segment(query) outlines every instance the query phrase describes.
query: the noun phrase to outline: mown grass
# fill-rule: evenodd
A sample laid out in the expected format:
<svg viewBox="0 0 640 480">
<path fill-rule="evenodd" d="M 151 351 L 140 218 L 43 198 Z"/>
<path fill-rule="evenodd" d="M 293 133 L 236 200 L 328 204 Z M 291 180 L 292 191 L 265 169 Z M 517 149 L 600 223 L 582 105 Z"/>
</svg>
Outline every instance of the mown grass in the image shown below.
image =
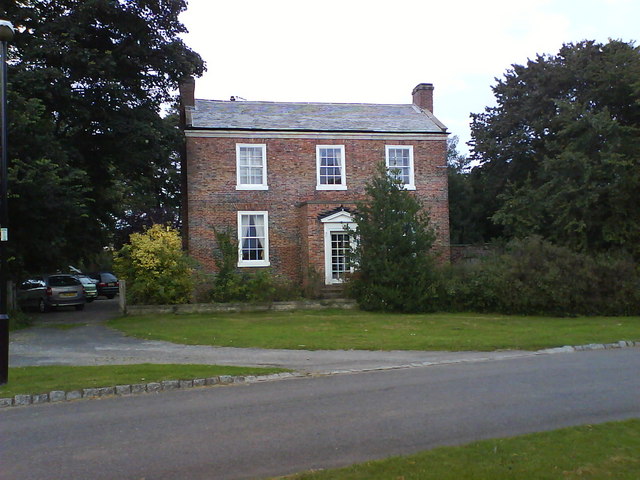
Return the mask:
<svg viewBox="0 0 640 480">
<path fill-rule="evenodd" d="M 110 321 L 109 325 L 129 335 L 147 339 L 162 340 L 184 344 L 289 349 L 437 350 L 460 351 L 466 350 L 489 351 L 500 349 L 514 349 L 533 350 L 558 346 L 597 343 L 609 343 L 621 340 L 640 340 L 640 317 L 586 317 L 564 318 L 478 314 L 391 314 L 337 310 L 325 311 L 272 312 L 217 314 L 157 315 L 123 317 Z"/>
<path fill-rule="evenodd" d="M 599 479 L 638 480 L 640 476 L 640 419 L 577 427 L 510 438 L 481 441 L 458 447 L 444 447 L 409 456 L 397 457 L 360 464 L 340 469 L 302 473 L 282 478 L 293 480 L 373 480 L 378 479 L 401 480 L 502 480 L 525 479 L 548 480 L 594 480 Z"/>
<path fill-rule="evenodd" d="M 288 371 L 283 369 L 191 364 L 132 364 L 128 365 L 80 366 L 34 366 L 9 368 L 9 383 L 0 386 L 0 397 L 11 397 L 18 394 L 33 394 L 48 393 L 55 390 L 69 391 L 78 389 L 142 383 L 159 382 L 165 380 L 188 380 L 223 375 L 241 376 L 246 375 L 263 375 Z"/>
</svg>

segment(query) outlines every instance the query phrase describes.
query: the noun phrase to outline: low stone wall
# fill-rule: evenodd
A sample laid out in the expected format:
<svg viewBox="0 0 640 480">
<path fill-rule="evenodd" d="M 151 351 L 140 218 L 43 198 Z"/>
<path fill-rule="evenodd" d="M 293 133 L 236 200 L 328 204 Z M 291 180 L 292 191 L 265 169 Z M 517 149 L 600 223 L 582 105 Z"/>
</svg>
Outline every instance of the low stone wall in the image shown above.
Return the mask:
<svg viewBox="0 0 640 480">
<path fill-rule="evenodd" d="M 217 303 L 195 304 L 171 305 L 125 305 L 123 313 L 130 315 L 167 314 L 210 313 L 235 312 L 285 311 L 302 310 L 343 309 L 353 309 L 357 308 L 357 304 L 355 300 L 347 299 L 323 299 L 319 300 L 305 300 L 265 303 Z"/>
</svg>

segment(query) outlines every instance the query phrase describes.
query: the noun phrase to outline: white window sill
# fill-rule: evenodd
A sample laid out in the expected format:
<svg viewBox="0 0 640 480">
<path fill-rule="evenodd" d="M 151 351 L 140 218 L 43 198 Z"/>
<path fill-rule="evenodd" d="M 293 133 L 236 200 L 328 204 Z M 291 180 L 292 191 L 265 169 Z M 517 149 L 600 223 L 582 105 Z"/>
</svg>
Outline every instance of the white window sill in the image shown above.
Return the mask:
<svg viewBox="0 0 640 480">
<path fill-rule="evenodd" d="M 268 190 L 268 186 L 266 185 L 237 185 L 235 190 Z"/>
<path fill-rule="evenodd" d="M 254 261 L 239 261 L 237 265 L 239 267 L 266 267 L 270 266 L 270 262 L 267 260 L 258 260 Z"/>
<path fill-rule="evenodd" d="M 345 185 L 317 185 L 315 190 L 347 190 L 347 186 Z"/>
</svg>

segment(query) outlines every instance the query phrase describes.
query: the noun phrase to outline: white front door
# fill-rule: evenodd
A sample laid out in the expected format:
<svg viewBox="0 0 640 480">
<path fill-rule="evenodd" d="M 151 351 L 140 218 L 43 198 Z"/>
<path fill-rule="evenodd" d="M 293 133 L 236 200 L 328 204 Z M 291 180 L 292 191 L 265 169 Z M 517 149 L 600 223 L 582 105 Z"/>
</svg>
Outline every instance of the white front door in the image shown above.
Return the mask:
<svg viewBox="0 0 640 480">
<path fill-rule="evenodd" d="M 340 231 L 329 231 L 329 237 L 325 239 L 325 260 L 326 284 L 332 284 L 344 282 L 344 274 L 350 270 L 348 262 L 348 257 L 350 241 L 350 234 L 341 229 Z"/>
<path fill-rule="evenodd" d="M 351 240 L 351 236 L 346 228 L 354 229 L 355 225 L 352 221 L 350 214 L 344 210 L 338 213 L 321 220 L 324 224 L 325 285 L 342 283 L 347 272 L 351 271 L 348 260 L 348 256 Z"/>
</svg>

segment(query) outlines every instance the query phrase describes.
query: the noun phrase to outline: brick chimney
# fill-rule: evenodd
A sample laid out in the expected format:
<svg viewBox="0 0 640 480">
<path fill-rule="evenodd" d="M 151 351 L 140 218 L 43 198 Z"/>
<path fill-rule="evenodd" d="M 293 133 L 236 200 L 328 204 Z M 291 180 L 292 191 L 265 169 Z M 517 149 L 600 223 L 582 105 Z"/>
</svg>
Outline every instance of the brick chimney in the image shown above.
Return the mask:
<svg viewBox="0 0 640 480">
<path fill-rule="evenodd" d="M 434 88 L 433 84 L 429 83 L 420 83 L 414 88 L 412 93 L 413 99 L 413 104 L 424 110 L 428 110 L 433 113 L 433 92 Z"/>
<path fill-rule="evenodd" d="M 195 79 L 190 76 L 184 78 L 179 82 L 179 86 L 180 102 L 182 107 L 191 107 L 195 106 Z"/>
</svg>

